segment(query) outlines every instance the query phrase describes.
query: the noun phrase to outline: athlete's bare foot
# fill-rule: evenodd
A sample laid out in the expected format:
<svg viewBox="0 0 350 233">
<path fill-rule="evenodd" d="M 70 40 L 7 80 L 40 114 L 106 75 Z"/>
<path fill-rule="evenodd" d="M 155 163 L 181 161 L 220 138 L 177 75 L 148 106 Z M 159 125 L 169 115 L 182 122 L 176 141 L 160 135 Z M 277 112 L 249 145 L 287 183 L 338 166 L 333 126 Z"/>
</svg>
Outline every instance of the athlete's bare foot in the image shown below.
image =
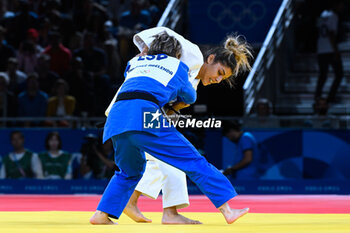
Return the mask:
<svg viewBox="0 0 350 233">
<path fill-rule="evenodd" d="M 224 216 L 227 223 L 230 224 L 234 223 L 237 219 L 243 216 L 249 212 L 249 208 L 239 209 L 233 209 L 227 204 L 229 203 L 225 203 L 225 204 L 221 206 L 218 208 Z"/>
<path fill-rule="evenodd" d="M 176 207 L 171 207 L 167 208 L 164 208 L 163 211 L 162 224 L 203 224 L 199 221 L 190 219 L 185 217 L 177 212 Z"/>
<path fill-rule="evenodd" d="M 90 223 L 94 225 L 109 225 L 118 224 L 109 219 L 108 214 L 101 211 L 96 211 L 92 217 L 90 219 Z"/>
<path fill-rule="evenodd" d="M 134 192 L 130 198 L 128 203 L 126 207 L 124 208 L 123 213 L 125 213 L 125 214 L 136 222 L 141 223 L 151 223 L 152 221 L 152 220 L 145 217 L 141 212 L 137 206 L 137 202 L 139 197 L 141 194 L 140 192 L 136 191 L 134 191 Z"/>
<path fill-rule="evenodd" d="M 141 223 L 151 223 L 152 221 L 152 220 L 147 218 L 144 216 L 136 205 L 130 204 L 128 203 L 123 212 L 125 214 L 136 222 Z"/>
</svg>

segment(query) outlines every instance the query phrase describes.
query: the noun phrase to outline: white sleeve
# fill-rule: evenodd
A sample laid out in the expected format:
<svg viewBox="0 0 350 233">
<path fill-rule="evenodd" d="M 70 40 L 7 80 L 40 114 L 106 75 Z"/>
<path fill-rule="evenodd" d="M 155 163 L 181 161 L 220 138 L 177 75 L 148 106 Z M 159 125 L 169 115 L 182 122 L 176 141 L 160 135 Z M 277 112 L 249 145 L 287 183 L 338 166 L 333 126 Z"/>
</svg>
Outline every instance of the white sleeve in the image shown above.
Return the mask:
<svg viewBox="0 0 350 233">
<path fill-rule="evenodd" d="M 39 179 L 43 179 L 44 178 L 43 174 L 42 165 L 37 153 L 33 153 L 31 163 L 33 173 L 35 174 L 35 178 Z"/>
<path fill-rule="evenodd" d="M 116 100 L 118 94 L 121 87 L 121 85 L 118 90 L 110 103 L 108 107 L 105 111 L 105 116 L 108 117 L 108 115 L 112 107 Z"/>
<path fill-rule="evenodd" d="M 149 47 L 153 40 L 153 36 L 165 31 L 171 36 L 174 36 L 180 43 L 182 47 L 182 55 L 180 59 L 183 62 L 188 66 L 190 71 L 189 75 L 194 78 L 197 76 L 200 69 L 204 62 L 203 56 L 198 46 L 189 41 L 179 34 L 168 28 L 164 27 L 154 27 L 140 32 L 134 35 L 133 40 L 134 44 L 138 47 L 141 52 L 146 44 Z"/>
</svg>

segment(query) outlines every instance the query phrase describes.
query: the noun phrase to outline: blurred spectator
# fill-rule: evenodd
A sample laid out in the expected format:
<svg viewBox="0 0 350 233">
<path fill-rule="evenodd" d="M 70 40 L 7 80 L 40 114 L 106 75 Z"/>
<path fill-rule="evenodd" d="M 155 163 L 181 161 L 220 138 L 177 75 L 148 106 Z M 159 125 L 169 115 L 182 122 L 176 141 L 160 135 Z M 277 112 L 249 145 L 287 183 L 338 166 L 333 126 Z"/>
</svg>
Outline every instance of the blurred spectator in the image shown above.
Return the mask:
<svg viewBox="0 0 350 233">
<path fill-rule="evenodd" d="M 8 91 L 7 87 L 9 83 L 9 80 L 7 75 L 5 74 L 7 73 L 0 72 L 0 117 L 15 117 L 16 115 L 16 97 L 12 92 Z"/>
<path fill-rule="evenodd" d="M 47 18 L 42 18 L 41 22 L 40 23 L 40 28 L 38 30 L 39 35 L 38 39 L 38 43 L 41 47 L 46 48 L 49 44 L 49 34 L 50 30 L 52 27 L 52 25 L 49 19 Z"/>
<path fill-rule="evenodd" d="M 70 67 L 71 58 L 72 58 L 71 52 L 68 48 L 64 47 L 62 43 L 61 42 L 61 35 L 57 32 L 52 32 L 50 33 L 49 42 L 49 46 L 45 48 L 44 52 L 43 53 L 47 54 L 51 57 L 50 64 L 50 70 L 53 71 L 58 74 L 61 75 L 69 71 Z"/>
<path fill-rule="evenodd" d="M 321 128 L 332 128 L 334 129 L 339 127 L 339 123 L 338 119 L 334 116 L 333 116 L 328 113 L 329 109 L 329 105 L 327 99 L 323 98 L 318 98 L 315 103 L 314 106 L 314 116 L 310 119 L 305 120 L 304 123 L 304 127 Z"/>
<path fill-rule="evenodd" d="M 9 78 L 9 84 L 8 89 L 12 92 L 17 95 L 21 92 L 24 91 L 26 83 L 27 75 L 18 69 L 18 61 L 16 58 L 12 57 L 10 59 L 9 57 L 7 68 L 7 72 L 6 72 Z"/>
<path fill-rule="evenodd" d="M 233 153 L 234 157 L 234 162 L 233 166 L 228 167 L 224 172 L 225 175 L 231 175 L 237 179 L 254 179 L 258 178 L 258 160 L 259 162 L 258 146 L 256 140 L 252 134 L 248 132 L 243 132 L 241 129 L 241 124 L 236 121 L 232 122 L 224 122 L 223 129 L 223 134 L 231 141 L 236 144 L 237 148 L 237 152 Z"/>
<path fill-rule="evenodd" d="M 43 174 L 44 178 L 49 179 L 72 179 L 72 169 L 71 164 L 72 160 L 72 156 L 71 154 L 61 150 L 62 148 L 62 141 L 60 136 L 58 132 L 50 132 L 47 136 L 45 142 L 45 147 L 47 151 L 39 154 L 39 158 L 42 164 Z"/>
<path fill-rule="evenodd" d="M 95 47 L 95 41 L 94 34 L 87 32 L 84 36 L 83 43 L 83 47 L 75 51 L 74 54 L 75 57 L 80 57 L 82 60 L 84 67 L 83 65 L 84 70 L 90 72 L 94 75 L 99 76 L 104 74 L 105 72 L 107 62 L 106 59 L 106 55 L 104 51 L 102 49 Z"/>
<path fill-rule="evenodd" d="M 107 56 L 107 65 L 106 72 L 110 78 L 112 82 L 113 83 L 117 83 L 121 84 L 124 80 L 121 70 L 121 64 L 120 57 L 117 51 L 118 46 L 117 44 L 117 40 L 113 39 L 108 39 L 110 40 L 105 41 L 104 46 L 105 52 Z"/>
<path fill-rule="evenodd" d="M 101 177 L 110 179 L 114 174 L 117 168 L 114 161 L 114 150 L 113 145 L 111 140 L 109 140 L 102 144 L 100 149 L 95 151 L 99 159 L 103 162 L 102 173 Z"/>
<path fill-rule="evenodd" d="M 259 100 L 258 98 L 255 108 L 255 113 L 251 114 L 248 118 L 245 119 L 245 125 L 251 128 L 278 128 L 279 126 L 279 120 L 272 113 L 272 105 L 270 101 L 268 99 L 264 98 L 260 98 Z"/>
<path fill-rule="evenodd" d="M 74 97 L 69 95 L 68 94 L 68 90 L 69 88 L 67 82 L 62 79 L 60 79 L 55 82 L 53 93 L 54 91 L 54 96 L 48 99 L 47 116 L 50 117 L 55 117 L 53 116 L 61 117 L 72 116 L 74 112 L 75 108 L 76 101 Z M 69 126 L 69 123 L 65 120 L 63 119 L 57 122 L 59 126 L 63 126 L 65 127 Z"/>
<path fill-rule="evenodd" d="M 13 47 L 7 44 L 7 43 L 5 40 L 5 36 L 6 30 L 4 27 L 0 26 L 0 71 L 5 71 L 7 66 L 8 59 L 11 57 L 15 57 L 15 51 Z"/>
<path fill-rule="evenodd" d="M 8 1 L 3 1 L 5 0 L 1 1 L 0 2 L 0 18 L 2 19 L 11 18 L 15 16 L 15 15 L 12 11 L 8 11 L 7 7 Z"/>
<path fill-rule="evenodd" d="M 39 178 L 39 179 L 43 178 L 41 162 L 40 161 L 37 154 L 30 151 L 24 148 L 24 135 L 19 131 L 13 131 L 10 137 L 11 141 L 14 151 L 9 154 L 3 158 L 2 165 L 0 172 L 0 178 L 4 179 L 5 178 L 13 179 L 22 178 Z"/>
<path fill-rule="evenodd" d="M 39 26 L 39 21 L 38 16 L 35 12 L 31 11 L 30 10 L 30 4 L 28 0 L 20 0 L 18 6 L 19 4 L 18 10 L 15 15 L 15 17 L 9 19 L 7 27 L 8 31 L 8 36 L 7 36 L 9 44 L 10 44 L 16 48 L 18 48 L 19 45 L 23 38 L 26 38 L 26 34 L 28 30 L 28 29 L 33 28 L 37 29 Z"/>
<path fill-rule="evenodd" d="M 36 53 L 39 54 L 43 52 L 44 50 L 38 43 L 39 36 L 39 32 L 35 29 L 34 28 L 30 28 L 27 32 L 27 40 L 32 42 L 35 46 Z"/>
<path fill-rule="evenodd" d="M 107 13 L 105 8 L 102 6 L 98 4 L 95 4 L 95 9 L 93 13 L 89 19 L 88 17 L 88 22 L 86 30 L 90 32 L 95 35 L 95 37 L 97 44 L 106 40 L 104 30 L 104 24 L 108 19 Z"/>
<path fill-rule="evenodd" d="M 131 10 L 123 12 L 120 17 L 119 27 L 120 25 L 118 36 L 119 34 L 120 48 L 120 54 L 122 59 L 125 64 L 136 52 L 134 47 L 132 43 L 132 39 L 133 35 L 141 31 L 150 27 L 152 22 L 152 18 L 150 12 L 144 9 L 145 5 L 145 0 L 132 0 L 131 6 Z M 121 66 L 124 67 L 124 65 Z"/>
<path fill-rule="evenodd" d="M 49 55 L 45 54 L 41 54 L 38 59 L 37 68 L 36 66 L 36 71 L 38 75 L 39 86 L 41 90 L 49 94 L 52 93 L 53 87 L 53 86 L 58 79 L 59 79 L 59 75 L 56 73 L 52 71 L 50 71 L 50 61 L 51 59 Z"/>
<path fill-rule="evenodd" d="M 162 15 L 162 14 L 167 6 L 168 2 L 167 0 L 150 0 L 148 1 L 147 2 L 147 8 L 150 13 L 152 17 L 151 27 L 156 26 Z"/>
<path fill-rule="evenodd" d="M 261 117 L 266 117 L 270 116 L 272 111 L 271 107 L 271 103 L 268 99 L 262 98 L 261 98 L 257 101 L 256 108 L 256 116 Z"/>
<path fill-rule="evenodd" d="M 44 117 L 46 116 L 47 108 L 47 103 L 48 97 L 46 93 L 42 91 L 39 90 L 38 75 L 35 73 L 31 73 L 33 74 L 28 75 L 27 82 L 27 90 L 19 94 L 18 99 L 18 116 L 21 117 Z M 30 126 L 31 124 L 30 122 L 26 122 L 24 126 Z"/>
<path fill-rule="evenodd" d="M 110 144 L 105 145 L 105 149 L 102 149 L 98 139 L 96 135 L 92 134 L 88 134 L 85 138 L 84 137 L 85 141 L 82 145 L 81 150 L 82 157 L 80 163 L 80 176 L 85 179 L 97 179 L 106 178 L 106 171 L 115 169 L 115 166 L 113 161 L 110 157 L 113 149 L 112 149 Z"/>
<path fill-rule="evenodd" d="M 81 57 L 74 57 L 72 63 L 72 71 L 66 74 L 65 79 L 68 83 L 70 87 L 70 94 L 74 95 L 76 99 L 76 108 L 75 115 L 80 116 L 83 112 L 88 113 L 91 117 L 95 112 L 95 105 L 96 105 L 94 93 L 94 82 L 91 73 L 83 71 L 83 65 Z"/>
<path fill-rule="evenodd" d="M 27 40 L 23 42 L 22 42 L 17 56 L 18 60 L 19 68 L 20 70 L 27 74 L 35 72 L 35 68 L 37 64 L 38 53 L 37 53 L 35 45 L 32 41 Z"/>
<path fill-rule="evenodd" d="M 126 11 L 121 14 L 120 18 L 120 22 L 121 30 L 123 30 L 122 34 L 127 35 L 130 37 L 137 33 L 138 32 L 148 28 L 151 26 L 152 18 L 152 17 L 149 11 L 145 9 L 146 1 L 144 0 L 132 0 L 131 6 L 131 10 Z"/>
<path fill-rule="evenodd" d="M 133 1 L 117 0 L 109 0 L 108 3 L 107 12 L 110 19 L 114 20 L 118 20 L 123 11 L 124 12 L 125 12 L 131 9 L 131 2 Z"/>
<path fill-rule="evenodd" d="M 94 34 L 87 32 L 84 36 L 83 48 L 76 50 L 74 54 L 76 57 L 80 57 L 82 59 L 83 67 L 84 71 L 90 73 L 93 78 L 93 82 L 94 96 L 96 103 L 94 114 L 96 116 L 103 116 L 105 110 L 108 106 L 108 102 L 113 94 L 112 92 L 110 78 L 106 73 L 107 63 L 108 63 L 106 53 L 102 49 L 95 47 L 95 41 Z M 114 56 L 113 51 L 110 51 L 108 54 Z M 113 64 L 115 68 L 117 64 Z"/>
<path fill-rule="evenodd" d="M 83 35 L 81 32 L 75 32 L 75 33 L 71 35 L 69 43 L 69 47 L 71 51 L 74 51 L 81 48 L 82 47 Z"/>
<path fill-rule="evenodd" d="M 338 49 L 337 41 L 338 25 L 339 24 L 338 20 L 339 18 L 337 14 L 340 13 L 343 7 L 343 1 L 335 1 L 337 2 L 328 3 L 331 5 L 325 9 L 321 14 L 318 20 L 318 24 L 319 34 L 317 45 L 319 72 L 320 72 L 315 95 L 315 99 L 319 98 L 322 94 L 322 90 L 327 78 L 328 69 L 329 65 L 333 65 L 332 66 L 335 76 L 331 89 L 328 96 L 328 102 L 334 102 L 335 100 L 337 90 L 340 84 L 341 80 L 343 76 L 343 69 L 342 64 L 341 55 Z"/>
<path fill-rule="evenodd" d="M 97 3 L 91 0 L 83 0 L 81 1 L 75 1 L 74 3 L 73 16 L 73 22 L 75 22 L 75 24 L 77 31 L 84 31 L 88 26 L 88 24 L 89 20 L 96 11 L 99 11 L 100 5 Z"/>
</svg>

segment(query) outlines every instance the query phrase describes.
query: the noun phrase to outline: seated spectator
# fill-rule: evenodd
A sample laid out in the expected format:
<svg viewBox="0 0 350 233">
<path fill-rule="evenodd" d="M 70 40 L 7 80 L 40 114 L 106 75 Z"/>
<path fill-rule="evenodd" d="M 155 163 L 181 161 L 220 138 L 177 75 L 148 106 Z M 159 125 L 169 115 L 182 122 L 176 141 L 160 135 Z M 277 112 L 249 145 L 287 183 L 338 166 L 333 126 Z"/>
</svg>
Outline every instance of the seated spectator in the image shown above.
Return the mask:
<svg viewBox="0 0 350 233">
<path fill-rule="evenodd" d="M 43 52 L 45 50 L 38 44 L 39 38 L 39 32 L 34 28 L 30 28 L 29 30 L 28 28 L 27 35 L 27 40 L 32 42 L 35 46 L 36 53 L 39 54 Z"/>
<path fill-rule="evenodd" d="M 52 71 L 50 71 L 50 61 L 51 59 L 49 55 L 45 54 L 41 54 L 38 59 L 38 63 L 36 69 L 38 76 L 40 90 L 41 90 L 47 93 L 52 93 L 55 82 L 59 79 L 59 75 L 56 73 Z"/>
<path fill-rule="evenodd" d="M 85 141 L 81 148 L 81 157 L 80 161 L 79 174 L 78 178 L 89 179 L 99 179 L 108 178 L 112 176 L 117 168 L 114 163 L 114 150 L 111 141 L 108 141 L 103 145 L 100 144 L 101 140 L 97 138 L 95 134 L 89 134 L 85 137 Z"/>
<path fill-rule="evenodd" d="M 272 113 L 272 105 L 270 101 L 268 99 L 264 98 L 259 98 L 255 107 L 255 112 L 245 119 L 245 124 L 247 127 L 254 128 L 277 128 L 281 125 L 279 125 L 279 121 Z"/>
<path fill-rule="evenodd" d="M 119 18 L 122 13 L 131 9 L 131 1 L 117 0 L 112 0 L 108 1 L 107 11 L 109 18 L 113 20 L 114 21 L 118 20 Z"/>
<path fill-rule="evenodd" d="M 114 150 L 113 145 L 111 140 L 109 140 L 102 144 L 100 149 L 95 151 L 97 152 L 96 153 L 99 158 L 103 163 L 103 167 L 102 176 L 104 178 L 110 178 L 114 175 L 115 171 L 117 168 L 114 161 Z"/>
<path fill-rule="evenodd" d="M 24 91 L 26 83 L 27 75 L 23 72 L 18 69 L 18 61 L 16 58 L 12 57 L 10 59 L 9 57 L 7 68 L 7 72 L 6 72 L 9 78 L 9 85 L 8 89 L 12 92 L 17 95 L 21 92 Z"/>
<path fill-rule="evenodd" d="M 50 40 L 49 41 L 49 46 L 45 48 L 44 52 L 42 53 L 49 55 L 51 58 L 50 70 L 60 75 L 60 76 L 69 71 L 70 67 L 71 57 L 72 59 L 71 51 L 67 48 L 61 43 L 61 35 L 57 32 L 51 32 L 49 36 Z"/>
<path fill-rule="evenodd" d="M 131 7 L 131 11 L 126 11 L 121 14 L 120 18 L 119 27 L 120 25 L 118 36 L 119 34 L 120 48 L 120 54 L 122 59 L 125 64 L 136 52 L 134 48 L 132 43 L 132 39 L 133 35 L 141 31 L 150 27 L 152 22 L 152 17 L 148 11 L 144 9 L 145 5 L 145 0 L 132 0 Z"/>
<path fill-rule="evenodd" d="M 19 51 L 17 56 L 19 67 L 20 70 L 27 74 L 35 72 L 35 68 L 37 64 L 37 62 L 38 54 L 36 50 L 35 45 L 32 41 L 27 40 L 23 42 L 20 45 Z"/>
<path fill-rule="evenodd" d="M 43 175 L 45 179 L 72 179 L 72 170 L 71 166 L 72 156 L 71 154 L 61 150 L 62 148 L 62 143 L 61 138 L 58 132 L 50 132 L 47 136 L 45 142 L 46 151 L 39 154 L 39 158 L 41 162 L 43 171 Z"/>
<path fill-rule="evenodd" d="M 89 134 L 84 137 L 85 141 L 82 145 L 81 148 L 81 155 L 79 171 L 79 177 L 77 178 L 90 179 L 99 179 L 103 178 L 103 174 L 102 163 L 96 153 L 98 145 L 98 139 L 96 135 L 92 134 Z"/>
<path fill-rule="evenodd" d="M 145 9 L 144 10 L 146 1 L 142 0 L 132 0 L 131 6 L 131 10 L 126 11 L 121 14 L 119 23 L 121 28 L 121 30 L 123 30 L 122 34 L 129 36 L 131 36 L 135 34 L 140 31 L 141 31 L 150 27 L 152 22 L 152 17 L 149 11 Z"/>
<path fill-rule="evenodd" d="M 313 106 L 314 108 L 314 115 L 310 118 L 304 121 L 304 127 L 321 128 L 327 129 L 331 128 L 334 129 L 339 128 L 339 123 L 338 118 L 337 120 L 335 116 L 333 116 L 328 113 L 329 109 L 328 99 L 324 98 L 318 98 L 314 104 Z"/>
<path fill-rule="evenodd" d="M 83 65 L 81 57 L 74 57 L 72 63 L 72 71 L 65 75 L 65 79 L 68 83 L 70 87 L 70 94 L 76 98 L 76 108 L 75 115 L 81 116 L 83 112 L 86 113 L 90 116 L 93 116 L 95 112 L 95 106 L 96 104 L 94 92 L 94 81 L 92 75 L 88 72 L 83 70 Z"/>
<path fill-rule="evenodd" d="M 105 110 L 108 106 L 108 102 L 113 94 L 111 90 L 111 85 L 109 76 L 105 74 L 106 72 L 107 58 L 105 53 L 102 49 L 95 47 L 94 35 L 91 33 L 86 33 L 84 37 L 84 47 L 78 50 L 74 53 L 76 57 L 81 57 L 83 63 L 83 67 L 84 71 L 92 74 L 94 83 L 93 87 L 96 101 L 96 106 L 94 114 L 96 116 L 103 116 Z"/>
<path fill-rule="evenodd" d="M 6 30 L 4 27 L 0 26 L 0 71 L 6 71 L 8 60 L 11 57 L 15 57 L 15 51 L 13 47 L 7 44 L 7 43 L 5 40 L 5 36 Z"/>
<path fill-rule="evenodd" d="M 231 154 L 234 156 L 234 161 L 233 165 L 228 167 L 224 172 L 225 175 L 231 175 L 237 179 L 257 179 L 259 176 L 258 172 L 259 170 L 258 165 L 259 157 L 258 150 L 258 146 L 255 138 L 251 133 L 242 131 L 240 123 L 236 121 L 232 122 L 225 122 L 223 126 L 223 134 L 231 141 L 237 145 L 237 150 Z"/>
<path fill-rule="evenodd" d="M 148 3 L 148 7 L 147 7 L 149 12 L 152 17 L 152 21 L 151 26 L 156 26 L 162 15 L 167 6 L 168 2 L 167 0 L 149 0 Z"/>
<path fill-rule="evenodd" d="M 18 99 L 18 116 L 21 117 L 45 117 L 47 112 L 47 103 L 48 97 L 46 93 L 42 91 L 39 90 L 38 75 L 35 73 L 31 73 L 33 74 L 28 75 L 27 82 L 27 90 L 19 94 Z M 26 121 L 25 126 L 31 126 L 31 122 L 27 122 Z"/>
<path fill-rule="evenodd" d="M 46 17 L 45 17 L 41 19 L 40 26 L 38 30 L 39 35 L 38 40 L 38 44 L 41 46 L 39 47 L 46 48 L 49 44 L 49 34 L 50 30 L 53 26 L 49 19 Z"/>
<path fill-rule="evenodd" d="M 37 14 L 33 11 L 31 11 L 31 5 L 30 1 L 26 0 L 21 0 L 16 2 L 16 12 L 14 17 L 9 19 L 7 24 L 8 34 L 7 39 L 9 43 L 10 44 L 16 48 L 20 45 L 20 43 L 26 36 L 28 29 L 32 28 L 36 28 L 36 30 L 39 26 L 39 21 L 40 21 Z M 10 2 L 14 2 L 16 1 L 7 1 Z"/>
<path fill-rule="evenodd" d="M 49 98 L 48 103 L 48 107 L 47 116 L 50 117 L 55 117 L 53 116 L 61 117 L 72 116 L 74 112 L 76 102 L 75 97 L 68 95 L 68 84 L 62 79 L 60 79 L 55 82 L 53 91 L 54 93 L 53 97 Z M 62 119 L 58 123 L 59 126 L 66 126 L 64 127 L 70 126 L 68 122 Z"/>
<path fill-rule="evenodd" d="M 14 151 L 9 154 L 3 158 L 2 165 L 0 171 L 0 178 L 4 179 L 5 178 L 9 179 L 28 178 L 39 178 L 39 179 L 43 178 L 41 162 L 40 161 L 37 154 L 30 151 L 24 148 L 24 135 L 19 131 L 13 131 L 10 137 L 11 141 Z"/>
<path fill-rule="evenodd" d="M 8 2 L 6 1 L 0 1 L 0 18 L 5 19 L 9 18 L 13 18 L 15 15 L 15 13 L 11 11 L 8 10 Z"/>
<path fill-rule="evenodd" d="M 12 92 L 8 91 L 8 89 L 7 87 L 9 83 L 8 77 L 7 77 L 6 73 L 0 72 L 0 117 L 15 117 L 16 115 L 16 97 Z M 1 126 L 1 122 L 0 124 Z"/>
<path fill-rule="evenodd" d="M 121 69 L 120 57 L 117 51 L 117 40 L 113 39 L 110 39 L 104 42 L 104 49 L 108 59 L 106 60 L 108 61 L 107 65 L 106 72 L 110 78 L 110 80 L 114 83 L 122 84 L 124 80 Z"/>
<path fill-rule="evenodd" d="M 82 43 L 83 39 L 83 34 L 80 32 L 76 32 L 70 36 L 69 45 L 69 49 L 72 51 L 74 51 L 81 48 Z"/>
<path fill-rule="evenodd" d="M 84 67 L 83 65 L 84 70 L 90 72 L 94 75 L 96 76 L 100 76 L 104 74 L 105 72 L 107 62 L 106 60 L 106 56 L 105 52 L 101 49 L 96 47 L 95 45 L 95 41 L 94 34 L 93 34 L 89 32 L 84 35 L 83 42 L 83 47 L 75 51 L 74 54 L 75 57 L 80 57 L 82 60 Z"/>
</svg>

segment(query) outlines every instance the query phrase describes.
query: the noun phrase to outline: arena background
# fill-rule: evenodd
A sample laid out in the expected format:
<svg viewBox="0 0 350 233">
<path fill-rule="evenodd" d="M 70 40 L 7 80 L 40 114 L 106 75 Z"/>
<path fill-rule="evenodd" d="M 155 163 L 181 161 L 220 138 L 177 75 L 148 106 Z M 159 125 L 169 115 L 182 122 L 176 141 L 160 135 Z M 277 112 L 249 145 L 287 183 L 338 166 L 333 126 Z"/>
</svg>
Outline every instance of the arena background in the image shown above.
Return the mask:
<svg viewBox="0 0 350 233">
<path fill-rule="evenodd" d="M 258 162 L 260 177 L 248 180 L 227 176 L 240 194 L 295 194 L 350 195 L 350 31 L 350 1 L 282 0 L 134 0 L 130 1 L 116 0 L 80 0 L 76 1 L 62 0 L 5 0 L 0 2 L 0 82 L 0 163 L 13 150 L 10 138 L 11 131 L 21 131 L 25 139 L 25 148 L 37 153 L 45 151 L 45 138 L 51 131 L 58 131 L 62 139 L 62 149 L 72 155 L 72 179 L 37 179 L 33 178 L 9 179 L 0 179 L 0 191 L 2 198 L 12 197 L 8 194 L 102 194 L 112 173 L 86 177 L 81 172 L 81 162 L 84 156 L 98 160 L 94 150 L 86 152 L 94 144 L 102 152 L 101 129 L 96 129 L 96 124 L 105 120 L 104 111 L 123 81 L 123 71 L 128 60 L 138 53 L 131 36 L 141 30 L 156 26 L 169 27 L 200 46 L 203 51 L 213 46 L 220 45 L 228 34 L 242 34 L 251 45 L 254 52 L 251 72 L 238 76 L 233 89 L 224 83 L 203 88 L 200 83 L 196 103 L 181 112 L 200 119 L 211 117 L 222 120 L 238 121 L 246 132 L 250 132 L 256 139 L 259 151 Z M 317 40 L 318 36 L 317 21 L 325 7 L 334 3 L 340 3 L 337 42 L 343 66 L 344 74 L 336 93 L 336 99 L 322 107 L 326 114 L 320 114 L 315 98 L 315 93 L 319 71 L 317 60 Z M 237 155 L 236 145 L 223 136 L 221 129 L 187 129 L 181 131 L 209 161 L 219 169 L 224 170 L 233 164 Z M 65 95 L 74 97 L 75 103 L 71 112 L 59 116 L 50 110 L 50 100 L 58 94 L 56 86 L 61 82 L 65 83 Z M 34 75 L 44 103 L 29 106 L 23 96 L 25 91 L 31 88 L 27 82 Z M 335 78 L 331 67 L 321 97 L 326 97 Z M 189 194 L 202 194 L 195 185 L 188 179 Z M 55 43 L 59 44 L 60 52 L 51 51 Z M 262 100 L 265 109 L 261 114 L 259 106 Z M 104 170 L 106 165 L 99 161 L 99 169 Z M 113 161 L 113 155 L 103 154 L 107 158 Z"/>
</svg>

